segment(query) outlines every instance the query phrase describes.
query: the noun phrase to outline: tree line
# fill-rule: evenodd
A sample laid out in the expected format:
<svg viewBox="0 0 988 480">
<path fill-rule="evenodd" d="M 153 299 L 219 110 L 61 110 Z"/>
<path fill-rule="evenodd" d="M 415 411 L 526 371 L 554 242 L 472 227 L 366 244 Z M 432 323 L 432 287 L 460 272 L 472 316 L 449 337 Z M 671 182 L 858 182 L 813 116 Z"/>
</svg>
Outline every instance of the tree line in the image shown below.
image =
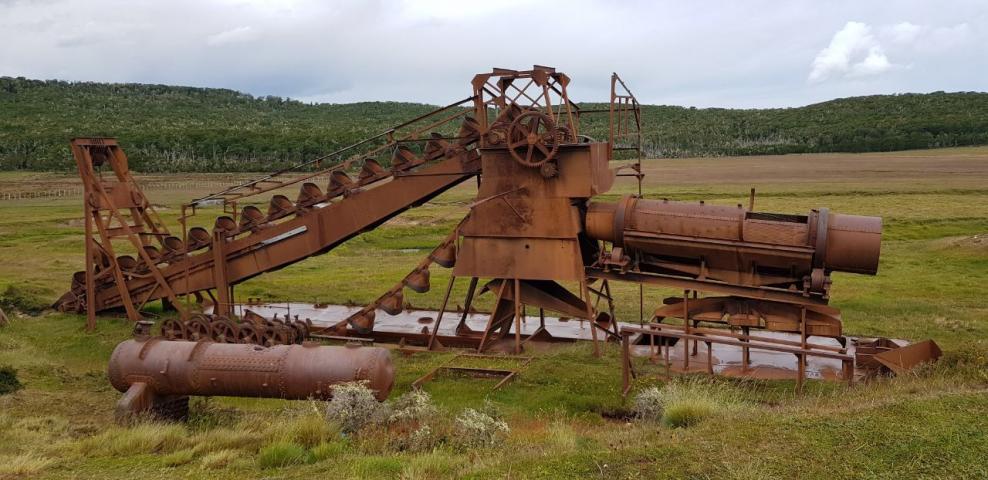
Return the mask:
<svg viewBox="0 0 988 480">
<path fill-rule="evenodd" d="M 115 84 L 0 77 L 0 170 L 68 170 L 74 168 L 67 141 L 74 136 L 117 136 L 136 170 L 146 172 L 219 172 L 272 170 L 310 159 L 353 143 L 436 108 L 432 105 L 392 102 L 366 102 L 347 104 L 310 104 L 279 97 L 258 97 L 227 89 L 138 84 Z M 648 157 L 675 157 L 834 152 L 868 152 L 988 144 L 988 93 L 966 92 L 850 97 L 796 108 L 756 109 L 689 108 L 674 106 L 643 106 L 643 143 Z M 608 131 L 606 115 L 586 115 L 581 121 L 581 133 L 605 140 Z M 583 104 L 589 108 L 603 108 L 607 105 Z"/>
</svg>

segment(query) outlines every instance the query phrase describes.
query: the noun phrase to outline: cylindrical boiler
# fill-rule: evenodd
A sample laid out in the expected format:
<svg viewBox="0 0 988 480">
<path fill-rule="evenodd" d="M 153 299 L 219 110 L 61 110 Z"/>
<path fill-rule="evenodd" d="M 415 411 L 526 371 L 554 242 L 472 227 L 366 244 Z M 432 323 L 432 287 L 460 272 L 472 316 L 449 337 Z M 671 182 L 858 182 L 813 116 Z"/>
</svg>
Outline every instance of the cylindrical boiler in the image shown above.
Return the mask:
<svg viewBox="0 0 988 480">
<path fill-rule="evenodd" d="M 795 215 L 754 212 L 742 208 L 660 200 L 649 200 L 628 196 L 615 203 L 591 202 L 586 217 L 586 232 L 591 238 L 610 242 L 630 256 L 637 252 L 649 256 L 651 263 L 659 268 L 732 282 L 751 284 L 782 284 L 809 277 L 813 271 L 826 272 L 837 271 L 867 274 L 876 274 L 880 255 L 882 218 L 830 213 L 827 209 L 812 210 L 808 215 Z"/>
<path fill-rule="evenodd" d="M 229 396 L 295 399 L 331 399 L 333 385 L 351 381 L 366 381 L 378 400 L 386 399 L 393 385 L 395 370 L 387 349 L 376 347 L 300 345 L 279 345 L 268 347 L 246 344 L 229 344 L 151 339 L 137 339 L 121 342 L 112 353 L 108 369 L 110 382 L 117 391 L 126 392 L 133 384 L 143 383 L 158 396 Z"/>
</svg>

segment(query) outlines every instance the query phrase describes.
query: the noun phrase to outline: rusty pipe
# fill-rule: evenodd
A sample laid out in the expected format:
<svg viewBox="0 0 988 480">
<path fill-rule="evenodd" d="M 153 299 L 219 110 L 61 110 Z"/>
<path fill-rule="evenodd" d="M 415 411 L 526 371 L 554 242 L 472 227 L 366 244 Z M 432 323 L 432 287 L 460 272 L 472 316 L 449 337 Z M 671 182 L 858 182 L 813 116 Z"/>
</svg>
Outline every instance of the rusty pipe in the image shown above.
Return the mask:
<svg viewBox="0 0 988 480">
<path fill-rule="evenodd" d="M 662 200 L 649 200 L 626 196 L 616 203 L 591 202 L 586 217 L 586 232 L 591 238 L 610 242 L 626 251 L 639 250 L 646 253 L 682 258 L 714 258 L 730 249 L 759 259 L 761 265 L 770 265 L 773 260 L 778 260 L 776 267 L 803 270 L 819 269 L 874 275 L 877 271 L 880 254 L 882 218 L 831 213 L 826 209 L 815 210 L 806 215 L 795 215 L 754 212 L 742 208 Z"/>
<path fill-rule="evenodd" d="M 379 402 L 386 399 L 393 385 L 395 370 L 387 349 L 376 347 L 300 345 L 278 345 L 266 348 L 257 345 L 178 341 L 139 338 L 122 342 L 115 349 L 110 359 L 108 370 L 110 382 L 116 390 L 128 393 L 120 403 L 127 403 L 129 397 L 163 398 L 181 396 L 229 396 L 298 399 L 312 398 L 326 400 L 331 398 L 333 385 L 350 381 L 366 381 Z M 118 415 L 122 410 L 140 410 L 152 401 L 132 399 L 131 404 L 118 406 Z"/>
</svg>

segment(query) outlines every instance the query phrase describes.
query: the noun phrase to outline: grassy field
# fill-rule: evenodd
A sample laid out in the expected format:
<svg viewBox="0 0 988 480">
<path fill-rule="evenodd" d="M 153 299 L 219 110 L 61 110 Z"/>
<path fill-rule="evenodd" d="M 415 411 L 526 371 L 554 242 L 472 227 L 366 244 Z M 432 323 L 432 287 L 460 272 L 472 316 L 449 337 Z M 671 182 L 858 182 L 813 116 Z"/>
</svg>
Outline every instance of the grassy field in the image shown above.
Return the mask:
<svg viewBox="0 0 988 480">
<path fill-rule="evenodd" d="M 803 394 L 795 395 L 792 382 L 678 378 L 670 383 L 685 405 L 699 412 L 697 423 L 677 428 L 658 422 L 626 420 L 634 402 L 620 399 L 617 346 L 608 346 L 602 359 L 591 357 L 589 344 L 556 348 L 538 356 L 515 381 L 492 395 L 488 381 L 446 379 L 426 385 L 441 413 L 433 426 L 438 431 L 465 408 L 482 408 L 487 401 L 502 414 L 511 430 L 499 445 L 470 447 L 451 437 L 421 450 L 394 443 L 397 433 L 379 429 L 342 437 L 316 415 L 325 407 L 314 403 L 216 398 L 195 403 L 190 425 L 113 427 L 112 408 L 119 396 L 105 380 L 105 363 L 115 343 L 129 336 L 130 326 L 122 319 L 102 317 L 96 333 L 84 333 L 80 316 L 38 311 L 68 288 L 70 274 L 82 267 L 81 199 L 0 201 L 0 298 L 12 324 L 0 328 L 0 366 L 13 365 L 24 388 L 0 397 L 0 478 L 300 478 L 326 474 L 338 477 L 401 478 L 467 477 L 472 478 L 718 478 L 987 477 L 988 417 L 988 311 L 984 287 L 988 282 L 988 147 L 876 154 L 648 160 L 643 192 L 649 197 L 731 204 L 747 202 L 748 188 L 757 187 L 756 209 L 799 214 L 823 205 L 842 213 L 882 215 L 886 223 L 879 276 L 834 275 L 833 305 L 842 308 L 846 334 L 936 340 L 946 352 L 940 363 L 909 376 L 849 386 L 811 381 Z M 373 299 L 399 279 L 461 219 L 474 192 L 473 185 L 459 187 L 328 254 L 252 280 L 237 288 L 238 296 L 283 300 L 363 303 Z M 449 354 L 395 355 L 399 376 L 392 398 L 407 392 L 411 381 L 448 358 Z M 75 184 L 71 176 L 0 172 L 0 192 L 26 187 L 54 189 Z M 147 191 L 168 225 L 175 226 L 180 203 L 207 191 L 160 188 Z M 638 318 L 637 285 L 617 288 L 619 319 Z M 269 458 L 287 442 L 306 452 L 304 464 L 271 468 Z M 441 287 L 408 299 L 417 306 L 438 307 Z M 625 178 L 607 198 L 637 190 Z M 647 289 L 647 305 L 675 292 Z M 435 267 L 432 285 L 444 285 L 447 272 Z M 203 210 L 201 224 L 207 227 L 218 212 Z M 184 177 L 157 176 L 146 181 L 190 180 Z M 661 382 L 641 381 L 638 391 Z"/>
</svg>

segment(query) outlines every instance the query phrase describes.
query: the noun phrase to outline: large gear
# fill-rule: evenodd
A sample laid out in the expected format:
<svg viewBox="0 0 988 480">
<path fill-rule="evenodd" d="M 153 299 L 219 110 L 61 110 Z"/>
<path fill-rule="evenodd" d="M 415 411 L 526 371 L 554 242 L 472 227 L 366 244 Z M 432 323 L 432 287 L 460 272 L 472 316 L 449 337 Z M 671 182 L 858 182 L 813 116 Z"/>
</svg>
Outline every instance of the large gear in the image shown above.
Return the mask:
<svg viewBox="0 0 988 480">
<path fill-rule="evenodd" d="M 559 135 L 555 122 L 545 113 L 538 111 L 531 110 L 520 114 L 511 123 L 508 132 L 508 142 L 509 152 L 516 161 L 525 166 L 536 168 L 553 159 L 557 155 L 560 143 L 558 139 Z"/>
</svg>

